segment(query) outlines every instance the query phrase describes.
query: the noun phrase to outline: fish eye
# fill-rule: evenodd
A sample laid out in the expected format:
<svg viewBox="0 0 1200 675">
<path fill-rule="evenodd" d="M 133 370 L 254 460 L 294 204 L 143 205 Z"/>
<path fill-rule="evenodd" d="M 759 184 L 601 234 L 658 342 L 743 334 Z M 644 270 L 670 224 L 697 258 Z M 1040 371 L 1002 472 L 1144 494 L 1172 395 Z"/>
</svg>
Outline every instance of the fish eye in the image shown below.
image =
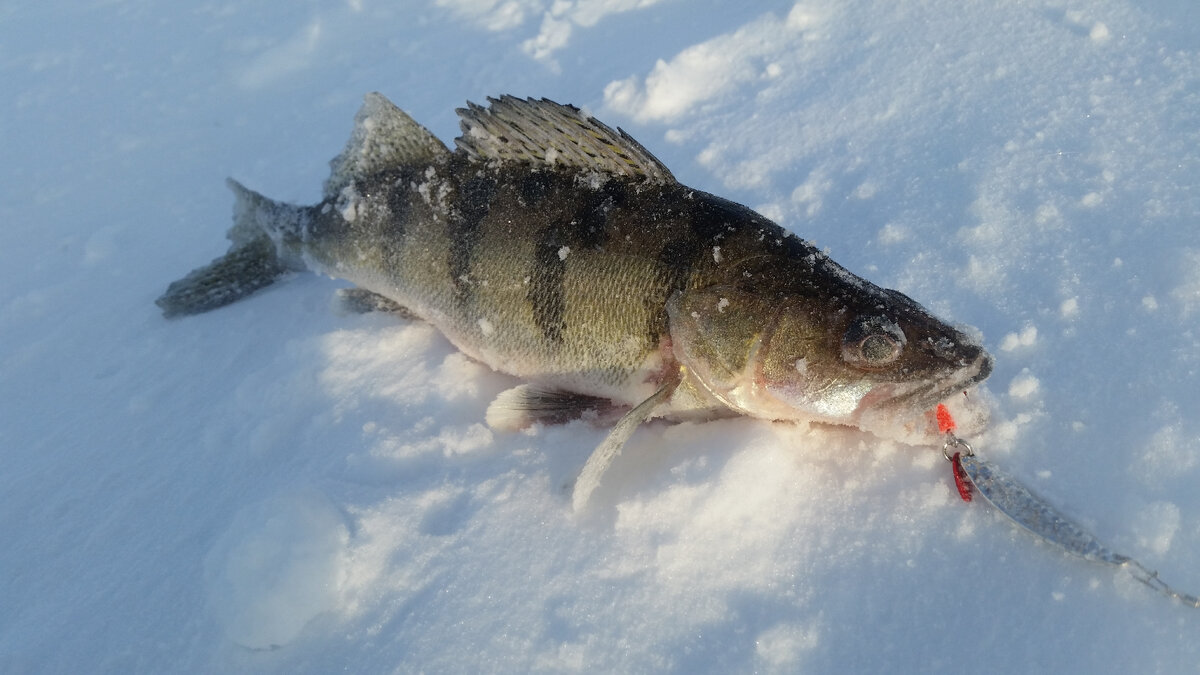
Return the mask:
<svg viewBox="0 0 1200 675">
<path fill-rule="evenodd" d="M 850 363 L 870 368 L 877 368 L 891 364 L 901 355 L 905 341 L 904 334 L 896 324 L 888 318 L 875 316 L 856 319 L 850 324 L 843 338 L 843 359 Z"/>
<path fill-rule="evenodd" d="M 862 357 L 871 364 L 878 365 L 889 363 L 899 355 L 899 346 L 896 340 L 891 336 L 882 334 L 874 334 L 865 338 L 859 348 Z"/>
</svg>

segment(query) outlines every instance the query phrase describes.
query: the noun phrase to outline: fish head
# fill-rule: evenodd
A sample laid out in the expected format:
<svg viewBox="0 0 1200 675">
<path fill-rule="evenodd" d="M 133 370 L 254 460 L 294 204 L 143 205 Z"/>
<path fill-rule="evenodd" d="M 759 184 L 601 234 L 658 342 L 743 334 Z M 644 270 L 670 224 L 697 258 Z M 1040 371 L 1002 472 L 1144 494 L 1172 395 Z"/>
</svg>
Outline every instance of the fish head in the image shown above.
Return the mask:
<svg viewBox="0 0 1200 675">
<path fill-rule="evenodd" d="M 991 356 L 966 334 L 934 317 L 906 295 L 857 279 L 832 293 L 809 293 L 773 298 L 729 285 L 683 292 L 668 305 L 673 347 L 677 359 L 700 385 L 724 404 L 744 414 L 769 419 L 811 420 L 854 426 L 884 436 L 897 436 L 887 430 L 921 419 L 941 401 L 985 379 L 993 368 Z"/>
</svg>

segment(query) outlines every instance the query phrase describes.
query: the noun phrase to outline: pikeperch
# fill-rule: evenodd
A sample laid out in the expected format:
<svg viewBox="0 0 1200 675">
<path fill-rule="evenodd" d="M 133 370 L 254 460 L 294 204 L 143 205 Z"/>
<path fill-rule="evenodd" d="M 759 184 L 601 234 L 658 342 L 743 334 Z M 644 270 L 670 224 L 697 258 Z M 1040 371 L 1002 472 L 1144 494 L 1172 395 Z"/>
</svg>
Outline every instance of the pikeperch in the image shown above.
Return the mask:
<svg viewBox="0 0 1200 675">
<path fill-rule="evenodd" d="M 367 94 L 346 149 L 334 160 L 321 203 L 305 207 L 275 202 L 229 180 L 236 197 L 229 253 L 172 284 L 157 302 L 167 317 L 204 312 L 245 297 L 292 270 L 309 270 L 348 280 L 359 288 L 346 296 L 365 307 L 386 308 L 431 322 L 462 352 L 526 383 L 501 394 L 488 409 L 487 422 L 501 429 L 576 419 L 589 410 L 629 410 L 589 460 L 576 484 L 575 506 L 582 506 L 632 431 L 648 418 L 704 419 L 737 413 L 772 420 L 808 420 L 855 426 L 886 437 L 917 423 L 940 401 L 983 380 L 992 370 L 991 356 L 970 337 L 939 320 L 901 292 L 875 286 L 845 270 L 818 249 L 749 208 L 678 183 L 666 167 L 624 131 L 612 129 L 571 105 L 505 96 L 459 110 L 462 132 L 453 151 L 379 93 Z"/>
</svg>

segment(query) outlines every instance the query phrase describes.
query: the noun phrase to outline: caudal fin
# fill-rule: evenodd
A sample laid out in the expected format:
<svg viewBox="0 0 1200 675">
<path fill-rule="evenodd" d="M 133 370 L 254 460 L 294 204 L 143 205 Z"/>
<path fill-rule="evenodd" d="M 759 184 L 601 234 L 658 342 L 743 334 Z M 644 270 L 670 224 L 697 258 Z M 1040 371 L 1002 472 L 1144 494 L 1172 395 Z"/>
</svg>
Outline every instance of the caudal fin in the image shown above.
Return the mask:
<svg viewBox="0 0 1200 675">
<path fill-rule="evenodd" d="M 225 255 L 212 261 L 209 265 L 194 270 L 184 277 L 170 284 L 162 296 L 155 301 L 167 318 L 205 312 L 237 301 L 271 284 L 290 269 L 277 255 L 276 246 L 263 228 L 282 219 L 279 210 L 297 210 L 292 206 L 275 202 L 230 179 L 228 183 L 235 194 L 234 224 L 227 234 L 233 245 Z"/>
<path fill-rule="evenodd" d="M 234 302 L 274 282 L 288 270 L 280 264 L 275 254 L 274 244 L 264 235 L 241 246 L 235 246 L 226 255 L 216 259 L 208 265 L 194 270 L 185 277 L 170 284 L 162 296 L 154 302 L 162 309 L 165 318 L 202 313 Z"/>
</svg>

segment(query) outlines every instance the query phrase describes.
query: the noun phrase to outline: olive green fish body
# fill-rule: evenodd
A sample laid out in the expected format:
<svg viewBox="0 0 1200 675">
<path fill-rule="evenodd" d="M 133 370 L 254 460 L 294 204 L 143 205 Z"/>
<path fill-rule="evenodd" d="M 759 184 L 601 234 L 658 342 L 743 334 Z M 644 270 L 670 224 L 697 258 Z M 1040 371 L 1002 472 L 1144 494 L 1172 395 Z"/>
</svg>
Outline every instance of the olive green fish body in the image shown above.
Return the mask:
<svg viewBox="0 0 1200 675">
<path fill-rule="evenodd" d="M 350 142 L 334 162 L 322 201 L 311 208 L 280 204 L 230 182 L 237 195 L 230 253 L 171 285 L 158 302 L 168 316 L 200 312 L 237 300 L 274 281 L 287 270 L 306 269 L 343 278 L 439 328 L 463 353 L 528 383 L 501 395 L 489 410 L 489 422 L 501 427 L 564 419 L 597 402 L 633 407 L 585 467 L 583 500 L 636 424 L 649 416 L 704 417 L 738 413 L 770 419 L 804 419 L 854 425 L 884 435 L 989 374 L 991 357 L 964 333 L 942 322 L 900 292 L 880 288 L 850 273 L 808 243 L 744 206 L 680 184 L 662 164 L 632 138 L 567 105 L 508 97 L 460 110 L 463 130 L 453 151 L 380 95 L 370 94 L 357 118 Z"/>
</svg>

